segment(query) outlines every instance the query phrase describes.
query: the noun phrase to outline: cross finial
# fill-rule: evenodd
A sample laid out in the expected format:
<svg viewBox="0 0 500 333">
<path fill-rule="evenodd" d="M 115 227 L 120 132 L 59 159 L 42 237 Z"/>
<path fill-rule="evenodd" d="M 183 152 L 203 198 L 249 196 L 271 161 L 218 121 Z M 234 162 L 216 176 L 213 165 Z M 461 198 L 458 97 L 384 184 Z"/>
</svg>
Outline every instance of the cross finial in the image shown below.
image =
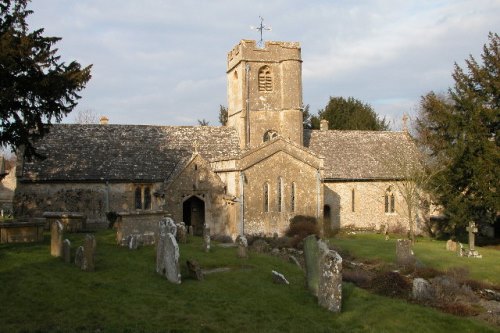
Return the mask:
<svg viewBox="0 0 500 333">
<path fill-rule="evenodd" d="M 403 126 L 403 131 L 407 132 L 408 130 L 407 123 L 408 119 L 409 119 L 407 114 L 405 113 L 404 113 L 402 118 Z"/>
<path fill-rule="evenodd" d="M 262 47 L 264 46 L 263 35 L 263 31 L 268 30 L 266 31 L 270 31 L 273 29 L 269 26 L 267 26 L 263 24 L 263 17 L 259 16 L 260 20 L 261 21 L 259 26 L 255 27 L 252 26 L 249 28 L 257 30 L 260 32 L 260 40 L 258 43 L 259 46 Z"/>
<path fill-rule="evenodd" d="M 197 140 L 195 140 L 192 145 L 193 147 L 194 153 L 198 153 L 199 144 Z"/>
</svg>

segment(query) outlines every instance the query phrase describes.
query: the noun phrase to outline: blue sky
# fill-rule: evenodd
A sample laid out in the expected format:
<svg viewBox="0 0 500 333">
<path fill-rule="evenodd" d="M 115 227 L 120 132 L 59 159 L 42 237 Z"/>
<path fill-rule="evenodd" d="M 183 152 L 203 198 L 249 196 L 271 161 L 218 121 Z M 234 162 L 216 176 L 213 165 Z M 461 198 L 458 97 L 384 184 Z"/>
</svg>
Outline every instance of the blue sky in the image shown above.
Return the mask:
<svg viewBox="0 0 500 333">
<path fill-rule="evenodd" d="M 64 61 L 78 60 L 82 65 L 93 64 L 93 77 L 88 84 L 76 109 L 64 122 L 72 122 L 78 110 L 90 110 L 98 116 L 106 115 L 113 124 L 196 125 L 198 119 L 205 119 L 217 126 L 219 105 L 226 105 L 226 56 L 228 51 L 242 39 L 259 39 L 258 33 L 249 27 L 259 25 L 259 14 L 264 18 L 264 23 L 273 28 L 263 36 L 268 40 L 295 41 L 301 42 L 303 63 L 303 99 L 313 113 L 325 106 L 330 96 L 351 96 L 371 105 L 379 115 L 392 122 L 394 129 L 398 129 L 403 112 L 415 115 L 420 97 L 430 91 L 444 92 L 454 83 L 451 77 L 454 61 L 462 66 L 469 53 L 479 58 L 489 31 L 500 33 L 500 0 L 487 0 L 345 1 L 312 0 L 308 1 L 260 0 L 247 1 L 229 0 L 195 1 L 125 0 L 34 0 L 29 6 L 35 13 L 29 17 L 30 29 L 45 27 L 45 35 L 63 37 L 57 46 Z"/>
</svg>

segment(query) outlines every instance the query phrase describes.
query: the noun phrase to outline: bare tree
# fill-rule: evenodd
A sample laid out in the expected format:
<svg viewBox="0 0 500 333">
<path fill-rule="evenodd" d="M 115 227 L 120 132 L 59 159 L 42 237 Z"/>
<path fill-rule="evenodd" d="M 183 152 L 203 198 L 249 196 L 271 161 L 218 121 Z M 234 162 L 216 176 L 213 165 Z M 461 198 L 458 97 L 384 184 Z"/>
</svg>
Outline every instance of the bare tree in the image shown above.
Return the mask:
<svg viewBox="0 0 500 333">
<path fill-rule="evenodd" d="M 76 115 L 75 119 L 75 123 L 80 124 L 98 124 L 99 120 L 96 114 L 90 109 L 87 109 L 83 110 L 79 110 Z"/>
</svg>

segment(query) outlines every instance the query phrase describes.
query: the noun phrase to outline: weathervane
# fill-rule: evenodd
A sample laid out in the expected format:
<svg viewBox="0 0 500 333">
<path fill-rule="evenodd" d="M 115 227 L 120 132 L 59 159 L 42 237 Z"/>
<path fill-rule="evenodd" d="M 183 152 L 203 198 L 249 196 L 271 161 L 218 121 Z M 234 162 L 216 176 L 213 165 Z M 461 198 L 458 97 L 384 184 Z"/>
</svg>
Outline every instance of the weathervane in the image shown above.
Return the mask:
<svg viewBox="0 0 500 333">
<path fill-rule="evenodd" d="M 267 26 L 263 24 L 263 20 L 265 20 L 260 16 L 259 15 L 260 21 L 261 19 L 260 25 L 256 27 L 252 26 L 249 27 L 253 30 L 258 30 L 260 33 L 260 40 L 258 43 L 259 46 L 262 47 L 264 46 L 263 35 L 263 31 L 268 30 L 266 31 L 270 31 L 273 29 L 269 26 Z"/>
</svg>

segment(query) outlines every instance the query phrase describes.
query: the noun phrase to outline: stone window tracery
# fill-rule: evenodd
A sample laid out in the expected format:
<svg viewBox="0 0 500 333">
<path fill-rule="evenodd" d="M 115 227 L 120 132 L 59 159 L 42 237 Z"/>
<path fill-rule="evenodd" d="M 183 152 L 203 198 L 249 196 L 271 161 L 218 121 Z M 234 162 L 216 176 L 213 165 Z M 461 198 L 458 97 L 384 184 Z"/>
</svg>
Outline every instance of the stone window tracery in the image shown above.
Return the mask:
<svg viewBox="0 0 500 333">
<path fill-rule="evenodd" d="M 273 90 L 273 82 L 271 70 L 268 66 L 264 66 L 259 69 L 258 78 L 258 85 L 259 91 L 264 92 L 269 92 Z"/>
<path fill-rule="evenodd" d="M 277 206 L 278 212 L 282 212 L 283 196 L 283 182 L 281 177 L 278 178 L 277 189 Z"/>
<path fill-rule="evenodd" d="M 272 130 L 267 130 L 269 131 L 266 131 L 263 137 L 263 142 L 266 142 L 274 139 L 278 137 L 278 133 L 276 131 Z"/>
<path fill-rule="evenodd" d="M 151 189 L 149 186 L 145 185 L 138 185 L 135 187 L 134 196 L 134 203 L 135 209 L 144 210 L 148 210 L 152 209 L 152 200 Z"/>
<path fill-rule="evenodd" d="M 385 213 L 394 213 L 395 211 L 395 197 L 393 193 L 392 194 L 392 189 L 389 187 L 386 191 L 384 200 L 385 206 Z"/>
</svg>

